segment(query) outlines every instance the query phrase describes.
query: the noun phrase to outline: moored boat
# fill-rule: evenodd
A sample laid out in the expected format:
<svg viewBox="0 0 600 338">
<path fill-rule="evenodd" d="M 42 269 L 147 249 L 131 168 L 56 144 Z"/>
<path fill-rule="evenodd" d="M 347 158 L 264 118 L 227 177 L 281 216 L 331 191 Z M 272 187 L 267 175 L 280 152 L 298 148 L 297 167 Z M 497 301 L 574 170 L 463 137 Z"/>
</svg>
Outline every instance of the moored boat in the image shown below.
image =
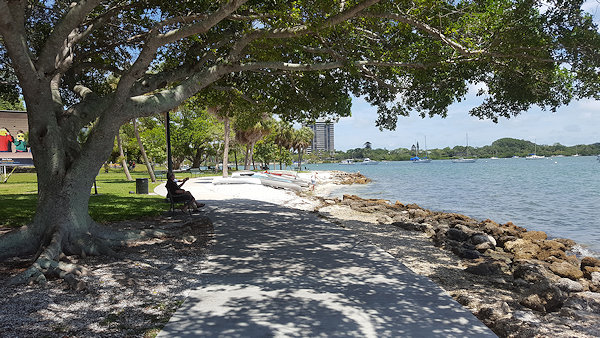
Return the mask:
<svg viewBox="0 0 600 338">
<path fill-rule="evenodd" d="M 379 162 L 371 160 L 370 158 L 365 158 L 361 164 L 364 165 L 375 165 L 379 164 Z"/>
</svg>

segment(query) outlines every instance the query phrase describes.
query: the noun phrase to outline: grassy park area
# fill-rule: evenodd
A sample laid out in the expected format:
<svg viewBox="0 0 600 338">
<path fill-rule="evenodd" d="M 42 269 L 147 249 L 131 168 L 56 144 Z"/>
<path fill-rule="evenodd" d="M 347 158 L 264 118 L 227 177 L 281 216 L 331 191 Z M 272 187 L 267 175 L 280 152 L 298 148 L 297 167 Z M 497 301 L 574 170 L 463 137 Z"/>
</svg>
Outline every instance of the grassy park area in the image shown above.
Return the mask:
<svg viewBox="0 0 600 338">
<path fill-rule="evenodd" d="M 157 195 L 150 195 L 135 194 L 136 188 L 135 178 L 150 178 L 146 170 L 130 172 L 134 181 L 127 181 L 124 171 L 111 169 L 107 174 L 101 169 L 96 180 L 97 195 L 94 186 L 90 187 L 89 211 L 92 218 L 101 223 L 127 220 L 159 215 L 169 209 L 169 204 L 164 202 L 164 197 Z M 6 183 L 0 183 L 0 221 L 3 226 L 17 227 L 27 224 L 35 214 L 37 197 L 37 177 L 35 173 L 13 173 Z M 148 190 L 151 194 L 155 187 L 167 183 L 159 179 L 156 184 L 148 181 Z M 190 173 L 176 173 L 178 179 L 189 177 Z"/>
</svg>

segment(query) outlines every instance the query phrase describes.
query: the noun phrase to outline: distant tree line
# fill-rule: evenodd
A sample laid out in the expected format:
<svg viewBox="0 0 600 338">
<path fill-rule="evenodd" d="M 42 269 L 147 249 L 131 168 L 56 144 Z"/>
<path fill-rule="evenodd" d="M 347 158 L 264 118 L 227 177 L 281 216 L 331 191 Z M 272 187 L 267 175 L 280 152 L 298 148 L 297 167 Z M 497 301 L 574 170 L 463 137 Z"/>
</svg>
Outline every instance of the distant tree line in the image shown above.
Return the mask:
<svg viewBox="0 0 600 338">
<path fill-rule="evenodd" d="M 500 158 L 509 158 L 515 156 L 524 157 L 535 152 L 538 155 L 549 156 L 572 156 L 577 154 L 583 156 L 594 156 L 600 154 L 600 143 L 597 143 L 585 145 L 565 146 L 559 143 L 555 143 L 551 145 L 537 145 L 533 142 L 525 140 L 520 140 L 512 138 L 502 138 L 491 143 L 493 144 L 480 147 L 473 147 L 469 146 L 468 151 L 469 157 L 489 158 L 494 156 Z M 368 157 L 374 160 L 401 161 L 406 161 L 415 156 L 415 152 L 410 149 L 404 148 L 400 148 L 392 150 L 384 149 L 365 148 L 348 149 L 346 152 L 338 151 L 332 154 L 328 153 L 314 154 L 309 158 L 313 161 L 339 161 L 345 159 L 361 159 Z M 428 149 L 429 158 L 434 159 L 448 159 L 466 156 L 467 146 L 457 146 L 440 149 Z M 419 149 L 419 157 L 425 157 L 425 149 Z"/>
</svg>

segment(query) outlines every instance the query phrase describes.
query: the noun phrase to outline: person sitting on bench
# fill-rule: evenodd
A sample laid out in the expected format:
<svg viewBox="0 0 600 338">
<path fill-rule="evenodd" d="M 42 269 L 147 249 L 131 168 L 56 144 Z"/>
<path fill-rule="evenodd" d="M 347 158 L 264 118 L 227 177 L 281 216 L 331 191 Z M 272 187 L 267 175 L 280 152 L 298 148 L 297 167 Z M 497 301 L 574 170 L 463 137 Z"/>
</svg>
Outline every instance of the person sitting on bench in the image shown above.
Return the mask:
<svg viewBox="0 0 600 338">
<path fill-rule="evenodd" d="M 206 206 L 202 203 L 198 203 L 190 192 L 180 188 L 189 178 L 186 177 L 182 182 L 182 183 L 178 185 L 175 176 L 171 171 L 167 175 L 167 179 L 166 187 L 169 194 L 174 202 L 186 202 L 182 209 L 183 213 L 187 213 L 189 207 L 193 207 L 193 211 L 199 211 L 199 207 Z"/>
</svg>

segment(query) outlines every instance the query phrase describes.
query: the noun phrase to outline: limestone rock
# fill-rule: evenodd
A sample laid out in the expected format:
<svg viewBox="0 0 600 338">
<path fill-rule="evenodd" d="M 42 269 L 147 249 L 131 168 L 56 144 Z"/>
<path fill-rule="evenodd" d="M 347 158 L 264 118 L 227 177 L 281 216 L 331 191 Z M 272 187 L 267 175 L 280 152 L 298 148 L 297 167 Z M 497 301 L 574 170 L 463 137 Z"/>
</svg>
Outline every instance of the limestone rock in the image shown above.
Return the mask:
<svg viewBox="0 0 600 338">
<path fill-rule="evenodd" d="M 468 240 L 469 239 L 469 235 L 463 231 L 459 229 L 454 228 L 450 228 L 449 230 L 448 228 L 447 234 L 448 238 L 454 240 L 463 242 Z"/>
<path fill-rule="evenodd" d="M 582 269 L 584 276 L 587 279 L 592 279 L 592 274 L 595 273 L 599 273 L 600 271 L 600 267 L 584 266 Z"/>
<path fill-rule="evenodd" d="M 492 250 L 494 249 L 494 245 L 490 242 L 485 242 L 483 243 L 477 244 L 475 247 L 478 252 L 484 253 L 488 251 L 486 250 Z"/>
<path fill-rule="evenodd" d="M 541 250 L 548 251 L 566 251 L 567 249 L 565 245 L 564 244 L 554 240 L 544 240 L 546 241 L 541 241 L 537 244 L 540 246 Z"/>
<path fill-rule="evenodd" d="M 497 243 L 493 236 L 483 233 L 477 233 L 473 235 L 472 235 L 470 239 L 470 240 L 473 245 L 476 245 L 484 243 L 490 243 L 495 247 Z"/>
<path fill-rule="evenodd" d="M 558 250 L 544 250 L 537 254 L 537 259 L 552 262 L 559 260 L 564 260 L 568 259 L 564 251 Z"/>
<path fill-rule="evenodd" d="M 550 265 L 550 270 L 560 277 L 568 278 L 574 280 L 578 279 L 583 277 L 583 272 L 577 267 L 567 262 L 564 261 L 560 262 L 555 262 Z"/>
<path fill-rule="evenodd" d="M 598 293 L 588 291 L 574 294 L 565 301 L 564 306 L 568 308 L 576 310 L 589 312 L 597 314 L 600 314 L 600 294 Z"/>
<path fill-rule="evenodd" d="M 515 263 L 514 278 L 516 279 L 520 278 L 528 282 L 538 283 L 547 281 L 547 280 L 555 282 L 560 278 L 554 274 L 539 261 L 531 260 L 516 260 Z"/>
<path fill-rule="evenodd" d="M 514 236 L 502 236 L 498 237 L 494 237 L 497 239 L 497 246 L 499 246 L 503 248 L 505 248 L 505 244 L 509 242 L 515 241 L 517 238 Z"/>
<path fill-rule="evenodd" d="M 530 259 L 536 257 L 540 250 L 539 246 L 529 240 L 523 239 L 517 239 L 517 240 L 510 242 L 505 243 L 504 247 L 510 252 L 514 254 L 516 259 Z"/>
<path fill-rule="evenodd" d="M 500 251 L 492 250 L 485 250 L 484 255 L 489 257 L 493 259 L 504 261 L 505 263 L 510 264 L 514 258 L 514 255 L 510 253 Z"/>
<path fill-rule="evenodd" d="M 562 307 L 564 302 L 566 299 L 565 293 L 556 286 L 546 281 L 533 284 L 519 303 L 524 306 L 533 310 L 545 313 L 557 311 Z"/>
<path fill-rule="evenodd" d="M 581 261 L 581 266 L 582 270 L 585 266 L 596 267 L 600 267 L 600 260 L 592 257 L 583 257 Z"/>
<path fill-rule="evenodd" d="M 540 240 L 546 240 L 548 235 L 544 232 L 540 231 L 526 231 L 528 232 L 523 232 L 518 235 L 520 237 L 524 239 L 533 241 Z"/>
<path fill-rule="evenodd" d="M 570 239 L 556 238 L 555 237 L 554 241 L 561 243 L 564 245 L 565 245 L 566 249 L 569 250 L 573 248 L 576 244 L 576 242 Z"/>
<path fill-rule="evenodd" d="M 477 264 L 467 267 L 464 271 L 477 275 L 486 276 L 501 274 L 509 270 L 508 266 L 505 262 L 501 261 L 495 261 L 486 260 L 478 262 Z"/>
<path fill-rule="evenodd" d="M 590 278 L 593 284 L 600 286 L 600 272 L 592 272 L 591 274 L 591 278 Z"/>
<path fill-rule="evenodd" d="M 561 278 L 556 282 L 556 286 L 563 291 L 570 292 L 580 292 L 584 291 L 584 288 L 582 284 L 576 281 L 566 278 Z"/>
</svg>

